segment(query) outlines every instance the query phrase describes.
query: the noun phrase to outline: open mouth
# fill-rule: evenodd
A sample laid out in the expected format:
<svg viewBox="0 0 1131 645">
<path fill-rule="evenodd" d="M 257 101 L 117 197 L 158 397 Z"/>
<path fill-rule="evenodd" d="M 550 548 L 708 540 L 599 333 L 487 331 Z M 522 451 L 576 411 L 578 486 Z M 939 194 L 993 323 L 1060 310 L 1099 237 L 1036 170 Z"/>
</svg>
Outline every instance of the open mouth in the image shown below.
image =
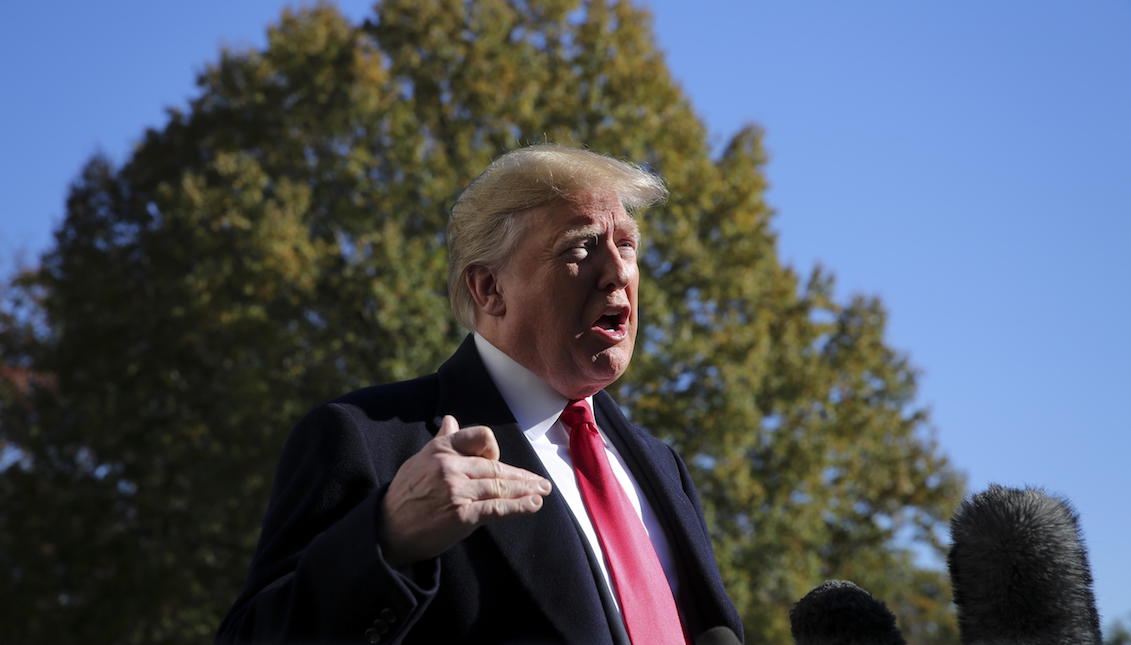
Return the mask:
<svg viewBox="0 0 1131 645">
<path fill-rule="evenodd" d="M 615 340 L 619 340 L 626 335 L 626 325 L 629 315 L 629 308 L 626 306 L 614 306 L 606 309 L 604 313 L 592 323 L 591 328 Z"/>
</svg>

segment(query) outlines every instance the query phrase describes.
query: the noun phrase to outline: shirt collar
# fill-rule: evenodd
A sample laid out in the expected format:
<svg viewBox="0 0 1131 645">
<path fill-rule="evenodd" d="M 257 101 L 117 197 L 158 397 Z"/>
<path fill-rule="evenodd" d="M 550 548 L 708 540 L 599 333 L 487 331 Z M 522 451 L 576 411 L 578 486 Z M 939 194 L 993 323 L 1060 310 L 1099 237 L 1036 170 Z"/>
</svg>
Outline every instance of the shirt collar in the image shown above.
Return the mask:
<svg viewBox="0 0 1131 645">
<path fill-rule="evenodd" d="M 517 362 L 476 332 L 473 337 L 476 347 L 487 371 L 521 429 L 529 440 L 533 441 L 545 435 L 558 419 L 568 400 L 528 369 Z"/>
</svg>

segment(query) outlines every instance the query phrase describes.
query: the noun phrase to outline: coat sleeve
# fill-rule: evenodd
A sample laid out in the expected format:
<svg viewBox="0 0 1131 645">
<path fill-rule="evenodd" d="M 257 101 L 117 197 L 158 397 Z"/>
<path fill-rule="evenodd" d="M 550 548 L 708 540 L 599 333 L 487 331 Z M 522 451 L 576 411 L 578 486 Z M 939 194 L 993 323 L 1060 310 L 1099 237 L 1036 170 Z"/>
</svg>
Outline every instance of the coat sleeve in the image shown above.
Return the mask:
<svg viewBox="0 0 1131 645">
<path fill-rule="evenodd" d="M 396 433 L 361 432 L 362 416 L 349 405 L 329 404 L 316 409 L 297 426 L 284 447 L 259 542 L 244 591 L 220 626 L 216 643 L 366 642 L 399 644 L 438 591 L 440 562 L 434 558 L 399 570 L 385 562 L 378 543 L 381 501 L 398 466 L 430 438 L 425 431 L 398 427 Z"/>
</svg>

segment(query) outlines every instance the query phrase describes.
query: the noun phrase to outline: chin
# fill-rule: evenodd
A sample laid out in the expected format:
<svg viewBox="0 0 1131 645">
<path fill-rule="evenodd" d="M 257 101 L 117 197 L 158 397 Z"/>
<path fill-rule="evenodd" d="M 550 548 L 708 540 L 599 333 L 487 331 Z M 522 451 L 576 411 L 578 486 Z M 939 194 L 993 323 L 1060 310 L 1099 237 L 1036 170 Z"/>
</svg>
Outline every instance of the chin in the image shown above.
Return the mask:
<svg viewBox="0 0 1131 645">
<path fill-rule="evenodd" d="M 595 381 L 601 382 L 597 389 L 602 389 L 620 378 L 629 366 L 632 354 L 632 347 L 626 348 L 618 346 L 614 346 L 593 356 L 588 371 Z"/>
</svg>

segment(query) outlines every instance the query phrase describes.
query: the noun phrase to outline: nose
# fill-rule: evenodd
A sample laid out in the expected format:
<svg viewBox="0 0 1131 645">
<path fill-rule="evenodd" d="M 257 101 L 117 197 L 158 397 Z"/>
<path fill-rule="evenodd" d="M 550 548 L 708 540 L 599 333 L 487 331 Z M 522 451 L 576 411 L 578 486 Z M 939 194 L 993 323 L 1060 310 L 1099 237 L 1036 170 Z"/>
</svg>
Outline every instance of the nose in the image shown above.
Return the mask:
<svg viewBox="0 0 1131 645">
<path fill-rule="evenodd" d="M 625 288 L 629 284 L 632 274 L 636 269 L 635 255 L 628 257 L 622 256 L 622 250 L 614 243 L 610 243 L 604 255 L 606 260 L 602 264 L 599 282 L 599 288 L 606 291 L 614 291 Z"/>
</svg>

